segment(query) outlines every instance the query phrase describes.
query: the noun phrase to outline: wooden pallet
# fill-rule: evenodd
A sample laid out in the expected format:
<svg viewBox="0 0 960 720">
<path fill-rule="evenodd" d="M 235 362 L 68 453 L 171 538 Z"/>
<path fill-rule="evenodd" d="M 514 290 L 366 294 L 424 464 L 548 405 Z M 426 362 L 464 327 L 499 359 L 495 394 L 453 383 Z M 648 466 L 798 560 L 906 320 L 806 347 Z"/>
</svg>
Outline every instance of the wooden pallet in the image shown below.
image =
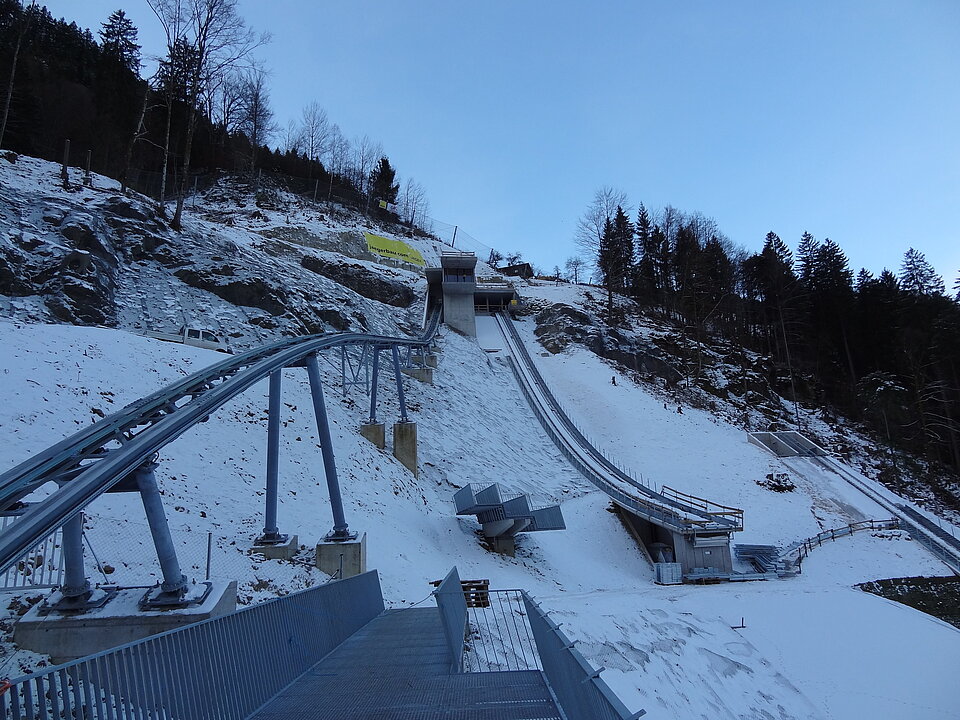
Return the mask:
<svg viewBox="0 0 960 720">
<path fill-rule="evenodd" d="M 484 579 L 480 580 L 461 580 L 461 584 L 464 594 L 465 600 L 467 607 L 482 608 L 490 607 L 489 588 L 489 579 Z M 442 583 L 442 579 L 429 582 L 432 586 L 437 587 Z"/>
</svg>

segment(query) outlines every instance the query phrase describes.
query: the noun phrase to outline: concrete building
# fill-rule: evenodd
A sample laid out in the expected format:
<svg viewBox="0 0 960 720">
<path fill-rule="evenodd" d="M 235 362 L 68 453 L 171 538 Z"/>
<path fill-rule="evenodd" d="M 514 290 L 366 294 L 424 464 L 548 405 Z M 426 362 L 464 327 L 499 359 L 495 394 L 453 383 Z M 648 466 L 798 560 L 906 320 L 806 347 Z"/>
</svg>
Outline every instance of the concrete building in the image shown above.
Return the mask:
<svg viewBox="0 0 960 720">
<path fill-rule="evenodd" d="M 441 253 L 440 268 L 426 268 L 425 273 L 428 283 L 428 303 L 442 302 L 443 322 L 466 336 L 476 337 L 476 312 L 495 312 L 503 309 L 515 301 L 515 292 L 512 286 L 501 278 L 478 280 L 475 273 L 477 259 L 475 253 L 450 251 Z"/>
</svg>

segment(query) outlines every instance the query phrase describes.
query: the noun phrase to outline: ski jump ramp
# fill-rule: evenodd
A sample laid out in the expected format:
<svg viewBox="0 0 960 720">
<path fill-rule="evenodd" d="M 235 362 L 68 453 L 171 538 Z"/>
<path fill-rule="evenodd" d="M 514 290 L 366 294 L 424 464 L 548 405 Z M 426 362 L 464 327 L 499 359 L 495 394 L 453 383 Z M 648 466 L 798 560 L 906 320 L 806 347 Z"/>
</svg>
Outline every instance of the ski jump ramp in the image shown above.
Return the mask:
<svg viewBox="0 0 960 720">
<path fill-rule="evenodd" d="M 732 573 L 732 561 L 729 542 L 731 533 L 743 529 L 743 511 L 664 486 L 658 493 L 624 472 L 587 441 L 553 395 L 535 366 L 507 313 L 497 313 L 495 317 L 503 337 L 503 346 L 520 387 L 545 430 L 568 460 L 593 484 L 610 497 L 634 532 L 648 548 L 654 547 L 665 562 L 672 562 L 671 555 L 681 564 L 684 573 L 707 577 L 722 577 Z"/>
</svg>

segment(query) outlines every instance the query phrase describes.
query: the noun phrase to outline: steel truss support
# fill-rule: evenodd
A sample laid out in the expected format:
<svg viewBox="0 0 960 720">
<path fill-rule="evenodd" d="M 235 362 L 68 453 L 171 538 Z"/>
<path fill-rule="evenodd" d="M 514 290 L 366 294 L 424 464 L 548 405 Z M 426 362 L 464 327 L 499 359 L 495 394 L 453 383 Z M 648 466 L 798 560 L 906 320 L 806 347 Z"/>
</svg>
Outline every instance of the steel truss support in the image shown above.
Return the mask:
<svg viewBox="0 0 960 720">
<path fill-rule="evenodd" d="M 381 348 L 378 346 L 373 348 L 372 363 L 372 375 L 370 389 L 370 409 L 368 421 L 369 424 L 376 424 L 377 420 L 377 398 L 379 375 L 379 358 Z"/>
<path fill-rule="evenodd" d="M 405 401 L 400 363 L 400 356 L 397 345 L 391 345 L 395 378 L 397 386 L 400 414 L 400 422 L 408 422 L 408 418 Z"/>
<path fill-rule="evenodd" d="M 356 538 L 356 533 L 350 533 L 344 514 L 327 414 L 324 400 L 317 353 L 312 353 L 306 357 L 306 364 L 317 425 L 324 468 L 334 522 L 333 530 L 325 537 L 329 540 L 350 540 Z"/>
<path fill-rule="evenodd" d="M 362 386 L 365 392 L 369 392 L 370 382 L 370 364 L 372 351 L 375 347 L 370 343 L 361 343 L 359 347 L 359 355 L 355 358 L 351 358 L 348 346 L 341 345 L 341 381 L 342 391 L 345 396 L 348 387 Z"/>
</svg>

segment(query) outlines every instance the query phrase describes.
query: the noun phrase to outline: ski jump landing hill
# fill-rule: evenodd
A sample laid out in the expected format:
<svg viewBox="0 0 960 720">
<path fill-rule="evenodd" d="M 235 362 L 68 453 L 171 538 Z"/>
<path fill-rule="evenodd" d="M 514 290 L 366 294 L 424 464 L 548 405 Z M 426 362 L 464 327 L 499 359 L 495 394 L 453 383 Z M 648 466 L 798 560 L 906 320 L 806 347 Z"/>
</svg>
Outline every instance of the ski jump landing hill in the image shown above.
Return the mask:
<svg viewBox="0 0 960 720">
<path fill-rule="evenodd" d="M 664 486 L 658 492 L 632 477 L 607 458 L 584 437 L 552 393 L 537 369 L 506 311 L 494 315 L 509 354 L 508 361 L 524 394 L 545 430 L 568 460 L 593 484 L 608 495 L 620 512 L 622 518 L 638 542 L 656 564 L 679 564 L 682 575 L 689 578 L 752 579 L 754 574 L 733 573 L 730 543 L 731 534 L 743 529 L 743 510 L 723 505 Z"/>
</svg>

